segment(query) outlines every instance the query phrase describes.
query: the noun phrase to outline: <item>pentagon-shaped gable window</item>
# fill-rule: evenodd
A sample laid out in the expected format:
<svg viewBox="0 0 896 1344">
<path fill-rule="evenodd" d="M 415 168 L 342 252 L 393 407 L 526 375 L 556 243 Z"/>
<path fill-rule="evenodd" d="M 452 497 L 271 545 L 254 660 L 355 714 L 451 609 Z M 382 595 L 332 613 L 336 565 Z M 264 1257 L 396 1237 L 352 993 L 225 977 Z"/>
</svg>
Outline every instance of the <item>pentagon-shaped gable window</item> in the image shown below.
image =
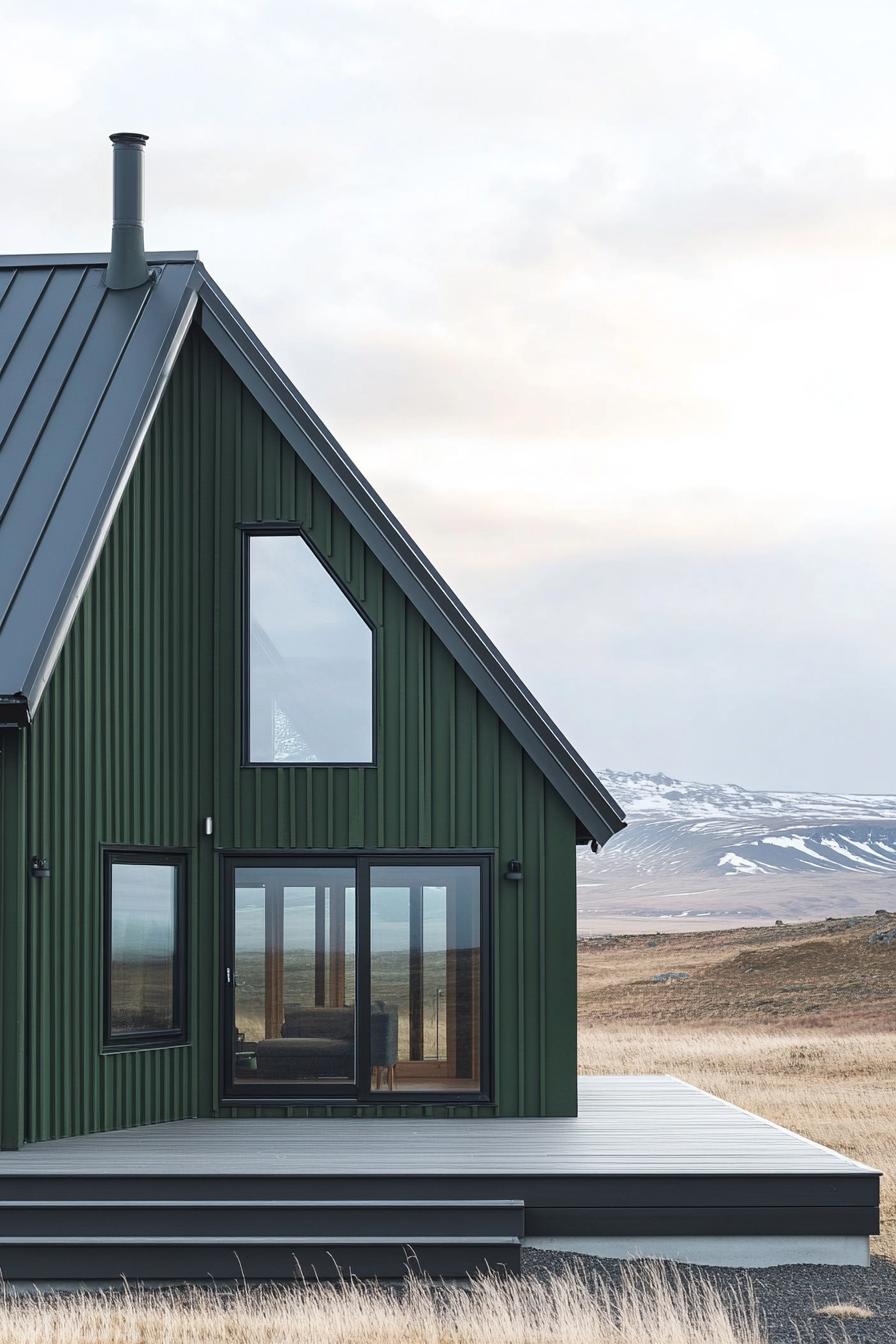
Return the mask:
<svg viewBox="0 0 896 1344">
<path fill-rule="evenodd" d="M 248 688 L 248 760 L 254 764 L 373 764 L 374 734 L 374 629 L 302 535 L 272 531 L 248 536 L 247 684 Z"/>
</svg>

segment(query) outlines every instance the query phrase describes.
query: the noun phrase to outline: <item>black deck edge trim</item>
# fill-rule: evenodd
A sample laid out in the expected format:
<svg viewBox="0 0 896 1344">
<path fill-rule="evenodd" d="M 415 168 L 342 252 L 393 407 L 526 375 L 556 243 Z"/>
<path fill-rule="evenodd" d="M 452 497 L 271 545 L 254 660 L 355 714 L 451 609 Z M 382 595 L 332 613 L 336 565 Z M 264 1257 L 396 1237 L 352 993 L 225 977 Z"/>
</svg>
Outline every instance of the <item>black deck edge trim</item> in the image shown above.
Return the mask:
<svg viewBox="0 0 896 1344">
<path fill-rule="evenodd" d="M 698 1208 L 691 1207 L 641 1208 L 622 1207 L 616 1208 L 526 1208 L 526 1236 L 699 1235 L 878 1235 L 881 1228 L 877 1206 L 864 1206 L 813 1206 L 801 1207 L 773 1206 Z"/>
<path fill-rule="evenodd" d="M 0 1199 L 101 1198 L 127 1199 L 128 1194 L 160 1199 L 189 1198 L 192 1194 L 221 1199 L 222 1204 L 239 1189 L 241 1198 L 270 1198 L 374 1200 L 387 1195 L 394 1200 L 444 1198 L 459 1200 L 522 1200 L 528 1208 L 578 1207 L 595 1209 L 630 1208 L 878 1208 L 881 1178 L 874 1173 L 697 1175 L 689 1174 L 654 1176 L 620 1175 L 447 1174 L 332 1174 L 328 1175 L 192 1173 L 72 1173 L 23 1171 L 14 1175 L 0 1174 Z"/>
</svg>

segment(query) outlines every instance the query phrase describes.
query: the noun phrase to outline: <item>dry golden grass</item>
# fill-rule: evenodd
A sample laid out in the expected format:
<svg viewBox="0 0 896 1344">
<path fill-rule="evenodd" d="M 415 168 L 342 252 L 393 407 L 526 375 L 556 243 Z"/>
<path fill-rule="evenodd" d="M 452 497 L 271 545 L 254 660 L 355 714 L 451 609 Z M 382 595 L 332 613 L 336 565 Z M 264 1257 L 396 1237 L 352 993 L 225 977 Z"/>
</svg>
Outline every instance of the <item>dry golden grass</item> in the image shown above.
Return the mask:
<svg viewBox="0 0 896 1344">
<path fill-rule="evenodd" d="M 821 1030 L 786 1031 L 754 1028 L 739 1032 L 731 1029 L 628 1026 L 587 1026 L 580 1031 L 580 1070 L 584 1073 L 671 1074 L 882 1171 L 882 1236 L 871 1243 L 876 1252 L 896 1258 L 896 1125 L 893 1102 L 896 1091 L 896 1032 L 836 1034 Z"/>
<path fill-rule="evenodd" d="M 230 1294 L 199 1289 L 180 1293 L 123 1293 L 26 1298 L 0 1297 L 0 1344 L 357 1344 L 583 1344 L 756 1344 L 766 1339 L 750 1297 L 721 1296 L 708 1282 L 687 1284 L 650 1266 L 627 1273 L 619 1286 L 597 1287 L 572 1270 L 545 1282 L 481 1278 L 469 1286 L 435 1288 L 422 1281 L 412 1282 L 404 1299 L 380 1286 L 354 1283 L 241 1290 Z"/>
<path fill-rule="evenodd" d="M 815 1315 L 838 1319 L 872 1319 L 877 1315 L 873 1310 L 858 1304 L 842 1303 L 835 1303 L 816 1309 Z"/>
</svg>

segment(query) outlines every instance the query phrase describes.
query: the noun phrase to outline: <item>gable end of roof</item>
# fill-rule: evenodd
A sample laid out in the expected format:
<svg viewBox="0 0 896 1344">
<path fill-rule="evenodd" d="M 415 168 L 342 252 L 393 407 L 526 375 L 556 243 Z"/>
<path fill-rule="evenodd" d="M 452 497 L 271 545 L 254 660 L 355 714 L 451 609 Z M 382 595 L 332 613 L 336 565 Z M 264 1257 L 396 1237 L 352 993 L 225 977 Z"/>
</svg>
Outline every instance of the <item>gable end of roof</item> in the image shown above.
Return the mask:
<svg viewBox="0 0 896 1344">
<path fill-rule="evenodd" d="M 602 844 L 625 826 L 623 811 L 528 690 L 491 641 L 247 325 L 203 267 L 199 320 L 204 332 L 381 563 L 460 664 L 466 674 L 573 811 L 579 824 L 578 842 L 592 839 Z"/>
<path fill-rule="evenodd" d="M 153 285 L 113 294 L 101 284 L 107 254 L 0 258 L 0 726 L 27 724 L 53 669 L 189 327 L 198 320 L 202 330 L 575 815 L 578 841 L 604 842 L 625 825 L 623 811 L 529 691 L 208 274 L 195 253 L 158 253 L 147 256 L 156 271 Z"/>
</svg>

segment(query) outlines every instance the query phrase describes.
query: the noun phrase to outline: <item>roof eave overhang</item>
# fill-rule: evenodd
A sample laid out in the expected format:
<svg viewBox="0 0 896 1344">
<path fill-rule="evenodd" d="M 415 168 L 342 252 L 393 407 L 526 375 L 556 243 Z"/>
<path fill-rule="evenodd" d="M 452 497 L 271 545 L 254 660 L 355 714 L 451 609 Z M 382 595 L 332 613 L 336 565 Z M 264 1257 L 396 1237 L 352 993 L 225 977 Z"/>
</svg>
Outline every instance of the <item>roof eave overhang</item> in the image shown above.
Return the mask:
<svg viewBox="0 0 896 1344">
<path fill-rule="evenodd" d="M 594 847 L 601 848 L 611 836 L 608 836 L 605 840 L 601 840 L 592 834 L 591 830 L 587 827 L 577 818 L 576 821 L 576 845 L 591 845 Z M 611 834 L 617 834 L 626 828 L 628 823 L 622 819 Z"/>
<path fill-rule="evenodd" d="M 31 713 L 27 697 L 21 694 L 0 695 L 0 728 L 19 728 L 27 726 L 31 721 Z"/>
</svg>

